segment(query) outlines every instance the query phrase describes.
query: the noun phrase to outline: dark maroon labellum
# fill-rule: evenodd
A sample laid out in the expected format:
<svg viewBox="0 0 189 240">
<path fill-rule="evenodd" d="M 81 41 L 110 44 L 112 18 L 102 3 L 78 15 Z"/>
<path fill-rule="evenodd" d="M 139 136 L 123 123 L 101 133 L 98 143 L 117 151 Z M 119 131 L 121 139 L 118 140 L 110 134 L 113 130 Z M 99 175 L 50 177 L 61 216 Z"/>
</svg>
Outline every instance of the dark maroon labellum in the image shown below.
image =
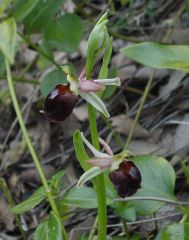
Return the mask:
<svg viewBox="0 0 189 240">
<path fill-rule="evenodd" d="M 133 195 L 141 186 L 141 175 L 139 170 L 136 166 L 132 161 L 125 160 L 120 164 L 118 169 L 109 173 L 109 174 L 110 179 L 114 185 L 115 188 L 120 197 L 124 198 L 124 197 Z"/>
<path fill-rule="evenodd" d="M 44 111 L 47 118 L 49 120 L 53 122 L 61 122 L 65 120 L 71 113 L 72 112 L 74 107 L 78 100 L 78 98 L 75 94 L 70 91 L 70 89 L 69 85 L 58 84 L 49 95 L 45 98 L 44 107 Z"/>
</svg>

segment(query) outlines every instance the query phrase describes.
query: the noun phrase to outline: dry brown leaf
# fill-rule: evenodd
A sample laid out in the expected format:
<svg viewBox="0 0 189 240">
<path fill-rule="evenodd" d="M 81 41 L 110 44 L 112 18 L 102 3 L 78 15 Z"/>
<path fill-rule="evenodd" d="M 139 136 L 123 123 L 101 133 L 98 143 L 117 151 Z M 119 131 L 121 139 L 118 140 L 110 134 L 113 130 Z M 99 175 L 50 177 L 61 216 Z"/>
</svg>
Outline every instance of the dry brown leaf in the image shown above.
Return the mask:
<svg viewBox="0 0 189 240">
<path fill-rule="evenodd" d="M 189 146 L 189 114 L 186 114 L 182 120 L 180 120 L 181 122 L 181 124 L 177 126 L 176 132 L 174 137 L 173 152 L 176 152 L 180 154 L 181 155 L 185 156 L 185 154 L 189 152 L 188 150 Z"/>
<path fill-rule="evenodd" d="M 126 57 L 121 53 L 118 53 L 113 56 L 111 61 L 112 65 L 117 66 L 115 67 L 119 68 L 123 66 L 125 66 L 134 62 L 130 59 Z"/>
<path fill-rule="evenodd" d="M 164 205 L 166 206 L 162 206 L 156 213 L 156 217 L 161 217 L 167 215 L 168 215 L 168 216 L 173 214 L 176 213 L 176 209 L 177 210 L 175 206 L 173 205 Z M 181 214 L 180 216 L 176 216 L 169 218 L 165 218 L 161 220 L 158 220 L 157 223 L 160 229 L 162 228 L 162 226 L 168 225 L 172 223 L 173 222 L 179 222 L 180 218 L 181 220 Z M 182 201 L 184 201 L 183 199 Z"/>
<path fill-rule="evenodd" d="M 73 13 L 75 10 L 76 6 L 72 0 L 67 0 L 64 4 L 64 9 L 66 12 Z"/>
<path fill-rule="evenodd" d="M 118 72 L 118 75 L 121 80 L 122 81 L 132 79 L 135 75 L 137 70 L 136 65 L 132 64 L 133 65 L 130 65 L 120 68 Z"/>
<path fill-rule="evenodd" d="M 88 119 L 88 114 L 86 105 L 80 105 L 82 106 L 75 107 L 73 111 L 73 113 L 78 120 L 83 122 L 84 121 L 87 119 Z"/>
<path fill-rule="evenodd" d="M 114 40 L 112 46 L 113 44 L 113 48 L 115 52 L 119 52 L 121 48 L 123 48 L 125 45 L 125 41 L 124 41 L 121 39 L 116 39 Z M 130 59 L 129 61 L 131 61 Z"/>
<path fill-rule="evenodd" d="M 34 168 L 26 170 L 24 170 L 20 175 L 20 179 L 21 179 L 26 182 L 35 182 L 39 183 L 41 181 L 38 173 L 36 169 Z M 43 168 L 44 172 L 46 177 L 49 178 L 52 176 L 55 171 L 55 168 L 53 166 L 49 165 L 44 165 Z"/>
<path fill-rule="evenodd" d="M 66 169 L 65 174 L 70 184 L 74 183 L 72 182 L 77 182 L 78 181 L 78 177 L 77 179 L 75 168 L 73 164 L 69 164 Z"/>
<path fill-rule="evenodd" d="M 0 217 L 1 223 L 2 221 L 5 225 L 7 230 L 12 231 L 13 231 L 15 227 L 14 224 L 14 215 L 10 212 L 10 208 L 9 204 L 8 204 L 3 196 L 0 196 Z"/>
<path fill-rule="evenodd" d="M 158 155 L 164 155 L 167 151 L 166 149 L 161 147 L 157 144 L 149 141 L 141 140 L 133 140 L 129 145 L 128 149 L 130 150 L 128 151 L 131 151 L 133 155 L 142 155 L 151 154 L 155 152 Z"/>
<path fill-rule="evenodd" d="M 11 189 L 15 189 L 19 181 L 19 177 L 14 171 L 11 176 L 10 176 L 8 180 L 8 184 L 10 188 Z"/>
<path fill-rule="evenodd" d="M 184 89 L 184 91 L 186 91 L 189 95 L 189 77 L 187 76 L 186 76 L 183 81 L 182 84 L 182 85 Z"/>
<path fill-rule="evenodd" d="M 79 45 L 79 51 L 82 57 L 85 58 L 86 58 L 87 52 L 87 46 L 86 48 L 87 44 L 87 41 L 86 40 L 82 40 Z"/>
<path fill-rule="evenodd" d="M 172 39 L 174 43 L 179 44 L 187 44 L 188 46 L 189 42 L 189 36 L 188 38 L 189 34 L 189 28 L 185 28 L 183 29 L 176 29 L 173 34 Z"/>
<path fill-rule="evenodd" d="M 13 141 L 10 145 L 10 149 L 4 153 L 3 159 L 1 165 L 2 168 L 5 169 L 10 166 L 20 161 L 22 156 L 25 152 L 26 146 L 25 140 L 23 140 L 19 142 L 15 140 L 16 141 Z"/>
<path fill-rule="evenodd" d="M 45 154 L 49 151 L 50 147 L 50 126 L 48 122 L 49 121 L 44 121 L 44 119 L 39 118 L 37 121 L 37 127 L 36 125 L 34 126 L 29 128 L 29 133 L 32 139 L 33 143 L 38 150 L 41 156 Z"/>
<path fill-rule="evenodd" d="M 37 97 L 38 93 L 36 91 L 34 96 L 34 91 L 36 87 L 34 84 L 27 84 L 19 83 L 19 81 L 16 85 L 16 89 L 17 95 L 20 100 L 21 101 L 30 99 L 32 95 L 32 99 L 35 99 Z"/>
<path fill-rule="evenodd" d="M 113 128 L 114 126 L 116 130 L 116 131 L 122 134 L 128 135 L 129 133 L 134 120 L 126 115 L 125 114 L 121 114 L 111 118 Z M 141 125 L 137 124 L 134 134 L 133 138 L 150 138 L 151 136 L 151 134 L 144 128 Z"/>
<path fill-rule="evenodd" d="M 71 232 L 70 236 L 70 240 L 78 239 L 78 237 L 83 235 L 84 234 L 89 233 L 92 226 L 93 226 L 95 219 L 93 216 L 88 216 L 84 221 L 74 227 L 75 231 L 73 229 Z M 89 227 L 88 231 L 87 229 L 82 229 L 85 228 L 86 228 Z"/>
<path fill-rule="evenodd" d="M 161 97 L 164 99 L 168 98 L 171 92 L 176 89 L 179 85 L 181 81 L 182 81 L 186 74 L 187 73 L 176 71 L 172 71 L 170 75 L 169 80 L 165 85 L 160 88 L 159 95 Z"/>
<path fill-rule="evenodd" d="M 154 71 L 155 70 L 149 67 L 143 67 L 141 68 L 140 68 L 137 72 L 135 76 L 135 78 L 142 80 L 146 80 L 150 78 L 150 77 Z M 159 69 L 155 71 L 154 78 L 157 79 L 157 78 L 161 79 L 169 75 L 169 71 L 166 69 Z"/>
<path fill-rule="evenodd" d="M 61 126 L 64 132 L 64 136 L 65 138 L 69 138 L 73 136 L 74 131 L 81 128 L 81 125 L 76 117 L 72 114 L 73 115 L 70 115 L 68 119 L 65 120 L 65 121 Z"/>
<path fill-rule="evenodd" d="M 182 110 L 187 110 L 188 112 L 189 106 L 189 99 L 187 98 L 185 99 L 179 99 L 175 101 L 175 106 L 174 104 L 175 108 L 175 109 Z"/>
<path fill-rule="evenodd" d="M 30 64 L 34 59 L 37 55 L 37 52 L 33 50 L 26 48 L 21 48 L 20 58 L 24 65 L 25 64 Z"/>
<path fill-rule="evenodd" d="M 18 240 L 18 237 L 13 237 L 4 233 L 0 233 L 0 240 Z"/>
</svg>

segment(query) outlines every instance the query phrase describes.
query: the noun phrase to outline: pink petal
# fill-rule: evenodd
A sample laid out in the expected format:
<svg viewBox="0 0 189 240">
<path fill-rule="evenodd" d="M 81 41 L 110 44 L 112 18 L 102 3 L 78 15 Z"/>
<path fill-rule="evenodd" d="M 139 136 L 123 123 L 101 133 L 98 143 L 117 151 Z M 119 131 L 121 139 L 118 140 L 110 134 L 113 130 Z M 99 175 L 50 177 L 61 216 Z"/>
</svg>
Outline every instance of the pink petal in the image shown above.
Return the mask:
<svg viewBox="0 0 189 240">
<path fill-rule="evenodd" d="M 85 79 L 86 72 L 86 68 L 84 67 L 79 77 L 79 81 L 84 81 Z"/>
<path fill-rule="evenodd" d="M 85 93 L 92 92 L 97 92 L 101 90 L 104 90 L 104 86 L 102 84 L 98 83 L 96 83 L 92 80 L 83 80 L 85 81 L 80 81 L 79 85 L 79 89 L 83 92 L 87 92 Z"/>
<path fill-rule="evenodd" d="M 110 147 L 107 142 L 103 140 L 103 139 L 99 137 L 99 141 L 102 146 L 103 146 L 105 150 L 109 155 L 113 156 L 113 153 Z"/>
<path fill-rule="evenodd" d="M 112 158 L 95 158 L 90 160 L 89 159 L 88 163 L 93 166 L 97 166 L 101 169 L 105 169 L 111 167 L 112 162 L 111 159 Z"/>
</svg>

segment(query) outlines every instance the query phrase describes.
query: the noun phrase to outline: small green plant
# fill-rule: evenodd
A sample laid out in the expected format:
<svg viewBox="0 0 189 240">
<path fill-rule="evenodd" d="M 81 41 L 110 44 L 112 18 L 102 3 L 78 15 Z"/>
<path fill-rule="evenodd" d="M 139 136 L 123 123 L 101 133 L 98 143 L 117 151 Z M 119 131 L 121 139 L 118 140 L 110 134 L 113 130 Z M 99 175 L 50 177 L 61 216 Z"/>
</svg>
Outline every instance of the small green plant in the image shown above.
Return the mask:
<svg viewBox="0 0 189 240">
<path fill-rule="evenodd" d="M 1 186 L 11 205 L 11 212 L 17 215 L 17 224 L 25 240 L 26 236 L 19 220 L 19 215 L 23 214 L 45 201 L 47 201 L 50 207 L 48 218 L 37 227 L 32 235 L 34 240 L 48 239 L 55 240 L 69 239 L 69 235 L 64 224 L 66 211 L 69 206 L 87 209 L 96 208 L 98 212 L 94 227 L 89 236 L 81 239 L 92 239 L 97 232 L 97 240 L 107 240 L 107 206 L 113 209 L 115 213 L 122 218 L 125 228 L 126 239 L 139 239 L 138 235 L 131 238 L 127 226 L 127 221 L 135 221 L 138 215 L 149 215 L 153 214 L 166 203 L 177 204 L 184 217 L 179 224 L 171 225 L 164 229 L 157 235 L 156 239 L 176 239 L 171 237 L 175 232 L 179 234 L 180 239 L 185 239 L 189 231 L 188 222 L 188 203 L 178 202 L 174 194 L 175 178 L 174 170 L 168 161 L 164 158 L 152 155 L 140 156 L 135 156 L 127 149 L 133 133 L 135 125 L 132 129 L 125 146 L 120 153 L 114 154 L 108 144 L 100 138 L 96 118 L 99 113 L 107 120 L 110 115 L 102 98 L 104 92 L 107 86 L 120 87 L 119 77 L 108 78 L 109 67 L 112 51 L 112 39 L 107 30 L 108 17 L 106 12 L 97 22 L 88 37 L 86 62 L 79 77 L 70 65 L 60 65 L 55 62 L 52 52 L 53 49 L 70 53 L 76 50 L 83 34 L 83 25 L 81 19 L 75 14 L 66 13 L 62 16 L 53 18 L 64 1 L 60 0 L 49 0 L 45 2 L 37 0 L 16 0 L 13 4 L 11 11 L 0 24 L 0 43 L 2 72 L 6 71 L 6 75 L 11 98 L 24 138 L 42 182 L 41 186 L 26 200 L 15 206 L 7 189 L 5 182 L 1 180 Z M 73 143 L 77 159 L 84 172 L 78 181 L 77 185 L 69 189 L 62 196 L 60 183 L 65 171 L 60 171 L 50 179 L 46 179 L 44 172 L 25 125 L 14 88 L 14 77 L 11 71 L 11 67 L 14 63 L 18 36 L 34 48 L 42 58 L 53 64 L 56 68 L 42 79 L 41 86 L 41 91 L 44 98 L 44 121 L 48 120 L 57 123 L 62 122 L 69 117 L 79 98 L 87 102 L 91 144 L 80 130 L 76 130 L 73 134 Z M 121 52 L 128 57 L 142 64 L 157 68 L 168 68 L 189 71 L 189 46 L 162 45 L 157 43 L 142 43 L 122 48 Z M 40 31 L 42 39 L 41 44 L 37 46 L 31 42 L 29 35 Z M 94 68 L 100 55 L 102 61 L 98 76 L 94 79 L 92 78 Z M 20 21 L 24 24 L 26 34 L 19 33 L 17 27 Z M 4 11 L 11 1 L 4 1 L 0 11 Z M 148 85 L 143 100 L 147 96 L 150 86 Z M 89 187 L 84 184 L 89 181 L 93 182 Z M 106 153 L 101 151 L 101 146 L 105 149 Z M 85 145 L 90 151 L 90 155 L 86 150 Z M 117 236 L 111 239 L 122 239 Z"/>
</svg>

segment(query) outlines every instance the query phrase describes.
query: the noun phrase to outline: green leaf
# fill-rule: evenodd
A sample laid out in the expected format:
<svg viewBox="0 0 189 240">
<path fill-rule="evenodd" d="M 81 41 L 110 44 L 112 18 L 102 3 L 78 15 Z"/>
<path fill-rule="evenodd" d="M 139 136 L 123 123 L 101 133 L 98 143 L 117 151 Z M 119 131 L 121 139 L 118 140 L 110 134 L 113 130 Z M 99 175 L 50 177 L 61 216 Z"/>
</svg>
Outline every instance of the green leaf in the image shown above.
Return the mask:
<svg viewBox="0 0 189 240">
<path fill-rule="evenodd" d="M 81 186 L 88 181 L 93 179 L 95 177 L 106 171 L 106 169 L 101 169 L 98 167 L 93 167 L 91 168 L 84 173 L 80 178 L 77 184 L 78 187 Z"/>
<path fill-rule="evenodd" d="M 10 18 L 0 24 L 0 49 L 1 51 L 11 64 L 13 64 L 14 60 L 15 49 L 16 33 L 16 23 L 14 19 L 15 18 Z"/>
<path fill-rule="evenodd" d="M 58 189 L 59 187 L 59 183 L 62 178 L 64 175 L 64 171 L 62 170 L 58 172 L 51 177 L 50 183 L 50 187 L 54 189 Z"/>
<path fill-rule="evenodd" d="M 51 212 L 48 220 L 40 224 L 36 230 L 34 234 L 34 240 L 62 240 L 62 235 L 61 224 L 58 218 L 55 214 L 54 212 Z"/>
<path fill-rule="evenodd" d="M 84 186 L 80 187 L 75 187 L 71 189 L 66 193 L 62 199 L 58 200 L 57 199 L 59 206 L 68 205 L 72 205 L 81 208 L 87 209 L 96 208 L 98 207 L 97 198 L 96 194 L 93 188 Z M 107 199 L 107 203 L 108 205 L 112 204 L 112 199 L 111 201 L 108 197 Z"/>
<path fill-rule="evenodd" d="M 0 53 L 0 78 L 2 78 L 4 74 L 5 70 L 5 61 L 4 57 L 2 53 Z"/>
<path fill-rule="evenodd" d="M 131 240 L 141 240 L 141 236 L 137 233 L 138 234 L 133 235 L 130 239 Z"/>
<path fill-rule="evenodd" d="M 97 199 L 95 191 L 90 187 L 83 186 L 81 187 L 76 187 L 71 189 L 64 195 L 63 199 L 59 200 L 58 199 L 59 204 L 68 205 L 72 205 L 80 208 L 84 208 L 88 209 L 93 208 L 97 208 Z"/>
<path fill-rule="evenodd" d="M 46 27 L 52 19 L 54 15 L 58 10 L 61 5 L 63 5 L 64 1 L 65 0 L 46 0 L 44 1 L 40 0 L 33 9 L 30 13 L 25 19 L 24 17 L 24 23 L 27 33 L 36 32 L 41 30 L 44 29 L 45 25 Z"/>
<path fill-rule="evenodd" d="M 21 21 L 22 20 L 31 12 L 38 2 L 40 0 L 17 0 L 14 2 L 13 11 L 13 15 L 17 21 Z"/>
<path fill-rule="evenodd" d="M 112 240 L 125 240 L 125 237 L 118 236 L 114 236 L 113 235 Z"/>
<path fill-rule="evenodd" d="M 53 62 L 54 60 L 53 52 L 50 45 L 46 40 L 46 39 L 43 38 L 39 48 L 40 48 L 43 53 L 45 53 L 46 56 L 45 56 L 41 54 L 40 54 L 38 59 L 37 64 L 40 70 L 44 70 L 45 69 L 50 65 L 53 63 L 49 60 L 51 59 Z M 48 58 L 46 57 L 47 55 L 48 57 Z"/>
<path fill-rule="evenodd" d="M 146 156 L 141 156 L 132 158 L 133 161 L 139 169 L 141 173 L 142 177 L 141 190 L 140 188 L 134 196 L 159 197 L 170 199 L 175 199 L 174 195 L 175 177 L 175 173 L 173 168 L 170 163 L 163 158 L 151 155 L 144 155 Z M 160 207 L 164 205 L 164 203 L 162 202 L 146 200 L 137 200 L 139 201 L 135 201 L 135 205 L 136 209 L 137 212 L 142 215 L 151 214 L 157 211 Z"/>
<path fill-rule="evenodd" d="M 35 191 L 28 199 L 22 202 L 11 209 L 11 212 L 15 214 L 21 214 L 25 213 L 25 212 L 30 210 L 36 206 L 45 199 L 46 195 L 44 187 L 41 187 Z"/>
<path fill-rule="evenodd" d="M 49 58 L 54 60 L 53 52 L 49 43 L 45 38 L 43 38 L 41 43 L 40 46 L 41 49 Z M 41 55 L 41 56 L 45 57 L 42 55 Z"/>
<path fill-rule="evenodd" d="M 106 88 L 103 93 L 102 95 L 102 99 L 107 99 L 111 97 L 115 92 L 117 88 L 117 86 L 106 86 Z M 117 68 L 113 67 L 113 68 L 109 70 L 109 71 L 108 77 L 112 77 L 110 78 L 118 76 L 118 73 Z"/>
<path fill-rule="evenodd" d="M 101 113 L 107 118 L 111 117 L 110 116 L 107 110 L 105 105 L 98 95 L 92 92 L 87 93 L 83 92 L 80 91 L 79 94 L 85 101 L 92 105 L 95 109 Z"/>
<path fill-rule="evenodd" d="M 106 153 L 103 153 L 96 149 L 85 137 L 83 133 L 84 132 L 80 132 L 81 137 L 83 141 L 88 148 L 92 152 L 93 156 L 97 157 L 95 158 L 99 158 L 103 157 L 106 158 L 111 156 Z"/>
<path fill-rule="evenodd" d="M 189 223 L 184 223 L 182 224 L 173 224 L 167 227 L 163 230 L 156 236 L 155 240 L 187 240 L 189 235 Z"/>
<path fill-rule="evenodd" d="M 112 206 L 117 215 L 124 219 L 129 220 L 127 221 L 132 221 L 132 222 L 136 220 L 136 210 L 134 204 L 130 202 L 126 203 L 125 202 L 121 202 L 117 204 L 113 204 Z"/>
<path fill-rule="evenodd" d="M 40 86 L 40 90 L 43 96 L 46 97 L 54 88 L 57 84 L 66 84 L 67 82 L 67 77 L 65 73 L 63 71 L 59 70 L 54 70 L 56 71 L 53 71 L 49 73 L 45 76 L 44 77 L 41 81 Z"/>
<path fill-rule="evenodd" d="M 136 234 L 132 236 L 128 239 L 131 240 L 141 240 L 142 239 L 139 234 Z M 113 238 L 112 236 L 112 240 L 126 240 L 125 237 L 118 236 L 114 236 Z"/>
<path fill-rule="evenodd" d="M 144 65 L 146 65 L 155 68 L 164 68 L 175 69 L 183 71 L 189 72 L 189 46 L 181 45 L 167 45 L 150 42 L 146 42 L 144 43 L 136 44 L 123 48 L 120 50 L 123 54 L 132 59 Z"/>
<path fill-rule="evenodd" d="M 107 45 L 104 53 L 102 64 L 99 75 L 99 79 L 102 78 L 107 78 L 108 74 L 108 66 L 110 62 L 112 51 L 112 39 L 108 36 L 110 35 L 107 35 L 106 40 L 107 43 L 105 44 Z"/>
<path fill-rule="evenodd" d="M 55 48 L 61 51 L 69 52 L 73 52 L 77 49 L 83 35 L 83 25 L 81 20 L 79 16 L 78 16 L 74 14 L 69 13 L 65 14 L 56 20 L 52 21 L 51 23 L 47 25 L 44 31 L 44 35 L 46 39 L 50 44 L 52 48 Z"/>
<path fill-rule="evenodd" d="M 0 0 L 0 13 L 3 13 L 4 11 L 8 6 L 11 2 L 13 0 Z"/>
<path fill-rule="evenodd" d="M 102 99 L 105 99 L 103 100 L 108 99 L 112 96 L 113 96 L 113 95 L 117 89 L 117 86 L 107 86 L 104 92 L 103 91 Z"/>
<path fill-rule="evenodd" d="M 183 160 L 180 161 L 181 167 L 186 178 L 188 183 L 189 183 L 189 168 L 188 167 Z"/>
<path fill-rule="evenodd" d="M 81 132 L 78 130 L 77 129 L 74 133 L 73 138 L 74 147 L 76 155 L 77 158 L 80 163 L 80 164 L 84 171 L 88 171 L 86 170 L 90 169 L 90 165 L 87 162 L 90 158 L 86 152 L 85 149 L 81 135 Z"/>
</svg>

